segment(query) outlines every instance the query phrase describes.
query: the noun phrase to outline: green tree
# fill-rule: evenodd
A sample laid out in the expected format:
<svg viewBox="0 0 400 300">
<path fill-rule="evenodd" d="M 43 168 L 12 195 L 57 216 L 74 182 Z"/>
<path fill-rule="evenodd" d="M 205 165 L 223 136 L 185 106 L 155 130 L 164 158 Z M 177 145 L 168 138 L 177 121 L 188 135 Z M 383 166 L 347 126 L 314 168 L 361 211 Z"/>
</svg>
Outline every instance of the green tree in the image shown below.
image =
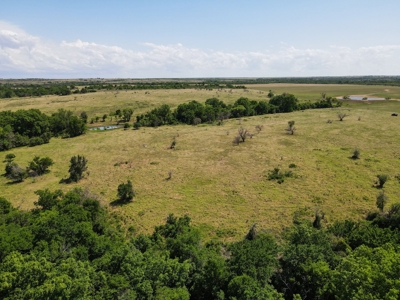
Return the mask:
<svg viewBox="0 0 400 300">
<path fill-rule="evenodd" d="M 338 299 L 399 299 L 400 295 L 400 282 L 399 278 L 400 262 L 400 254 L 399 247 L 391 244 L 387 244 L 380 247 L 372 249 L 365 246 L 361 246 L 356 249 L 348 256 L 344 258 L 336 269 L 332 273 L 333 277 L 332 280 L 333 292 Z"/>
<path fill-rule="evenodd" d="M 379 174 L 381 175 L 377 175 L 378 181 L 378 186 L 379 188 L 383 188 L 384 184 L 386 183 L 389 178 L 389 176 L 385 174 Z"/>
<path fill-rule="evenodd" d="M 385 205 L 388 201 L 388 197 L 385 195 L 384 191 L 382 191 L 377 195 L 376 200 L 376 205 L 378 209 L 382 212 L 383 212 Z"/>
<path fill-rule="evenodd" d="M 40 176 L 48 172 L 48 168 L 53 165 L 54 162 L 53 161 L 51 158 L 47 157 L 40 158 L 39 156 L 35 156 L 33 160 L 29 164 L 29 169 L 33 171 L 39 176 Z"/>
<path fill-rule="evenodd" d="M 117 194 L 120 201 L 125 203 L 131 201 L 135 195 L 132 184 L 130 180 L 128 180 L 127 183 L 121 183 L 118 187 Z"/>
<path fill-rule="evenodd" d="M 23 182 L 28 176 L 26 169 L 22 168 L 17 164 L 13 162 L 6 164 L 6 177 L 11 180 L 15 182 Z"/>
<path fill-rule="evenodd" d="M 291 112 L 297 110 L 298 100 L 295 96 L 291 94 L 283 93 L 283 94 L 275 96 L 270 99 L 269 103 L 278 107 L 278 111 L 281 112 Z"/>
<path fill-rule="evenodd" d="M 124 118 L 125 122 L 129 122 L 133 113 L 133 110 L 129 108 L 125 108 L 127 109 L 123 109 L 122 113 Z"/>
<path fill-rule="evenodd" d="M 78 182 L 79 180 L 83 178 L 83 173 L 88 169 L 87 164 L 88 160 L 83 156 L 77 155 L 79 156 L 75 156 L 71 157 L 70 162 L 69 172 L 70 176 L 68 180 Z"/>
</svg>

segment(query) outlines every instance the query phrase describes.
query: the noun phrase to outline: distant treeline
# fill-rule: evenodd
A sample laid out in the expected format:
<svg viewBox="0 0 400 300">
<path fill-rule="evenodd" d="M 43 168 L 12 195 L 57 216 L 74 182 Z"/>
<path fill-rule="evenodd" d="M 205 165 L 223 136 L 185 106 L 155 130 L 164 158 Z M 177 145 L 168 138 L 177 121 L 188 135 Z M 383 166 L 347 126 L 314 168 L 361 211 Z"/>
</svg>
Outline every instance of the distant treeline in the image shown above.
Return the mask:
<svg viewBox="0 0 400 300">
<path fill-rule="evenodd" d="M 72 137 L 83 134 L 86 130 L 85 120 L 76 116 L 75 117 L 71 111 L 61 109 L 49 116 L 36 109 L 31 109 L 27 110 L 19 110 L 15 112 L 9 111 L 4 111 L 0 112 L 0 151 L 7 150 L 13 148 L 27 145 L 32 146 L 48 143 L 53 136 Z"/>
<path fill-rule="evenodd" d="M 394 204 L 386 211 L 376 211 L 368 214 L 368 220 L 360 221 L 344 220 L 325 226 L 323 214 L 317 213 L 313 222 L 305 217 L 301 210 L 296 213 L 293 224 L 277 239 L 253 225 L 241 240 L 225 244 L 215 239 L 205 241 L 201 231 L 192 225 L 189 216 L 177 217 L 171 214 L 166 219 L 165 224 L 155 227 L 152 234 L 135 234 L 136 227 L 123 228 L 123 218 L 112 214 L 101 206 L 96 196 L 85 190 L 77 189 L 64 193 L 59 190 L 51 191 L 47 190 L 37 190 L 38 199 L 33 210 L 23 211 L 12 207 L 11 203 L 0 197 L 0 299 L 169 299 L 192 300 L 277 299 L 399 299 L 400 293 L 399 271 L 400 267 L 400 203 Z"/>
<path fill-rule="evenodd" d="M 270 78 L 259 78 L 251 79 L 247 78 L 239 79 L 232 79 L 231 82 L 233 84 L 264 84 L 281 83 L 304 84 L 345 84 L 368 85 L 379 85 L 400 86 L 400 76 L 351 76 L 347 77 L 292 77 Z"/>
<path fill-rule="evenodd" d="M 198 89 L 246 89 L 245 85 L 254 84 L 288 83 L 299 84 L 342 84 L 375 85 L 400 86 L 400 76 L 352 76 L 348 77 L 292 77 L 270 78 L 227 78 L 205 79 L 180 79 L 162 80 L 158 79 L 136 80 L 133 82 L 126 82 L 127 80 L 120 79 L 112 80 L 101 79 L 69 81 L 62 82 L 41 80 L 43 83 L 32 84 L 27 80 L 10 80 L 0 84 L 0 98 L 25 97 L 38 97 L 46 95 L 66 95 L 93 92 L 101 90 L 139 90 L 162 89 L 187 89 L 191 88 Z"/>
<path fill-rule="evenodd" d="M 23 84 L 19 83 L 11 84 L 0 84 L 0 98 L 27 97 L 38 97 L 48 95 L 59 95 L 61 96 L 75 94 L 81 94 L 105 90 L 109 91 L 114 90 L 132 90 L 165 89 L 186 89 L 190 88 L 201 89 L 220 89 L 224 88 L 233 89 L 245 89 L 246 87 L 242 85 L 234 85 L 230 83 L 210 82 L 174 82 L 159 82 L 137 83 L 131 83 L 105 84 L 97 82 L 89 82 L 60 83 L 32 84 Z"/>
<path fill-rule="evenodd" d="M 216 121 L 222 123 L 225 119 L 268 114 L 274 113 L 287 112 L 292 112 L 298 110 L 317 108 L 328 108 L 341 106 L 341 102 L 334 98 L 330 97 L 313 103 L 309 102 L 300 103 L 293 94 L 285 94 L 273 96 L 269 101 L 262 100 L 260 101 L 250 100 L 241 96 L 233 105 L 227 105 L 222 101 L 216 98 L 207 99 L 204 104 L 194 100 L 187 103 L 180 104 L 173 112 L 167 103 L 145 114 L 138 115 L 134 127 L 137 128 L 144 126 L 156 126 L 177 124 L 180 123 L 196 125 L 202 123 L 212 123 Z"/>
</svg>

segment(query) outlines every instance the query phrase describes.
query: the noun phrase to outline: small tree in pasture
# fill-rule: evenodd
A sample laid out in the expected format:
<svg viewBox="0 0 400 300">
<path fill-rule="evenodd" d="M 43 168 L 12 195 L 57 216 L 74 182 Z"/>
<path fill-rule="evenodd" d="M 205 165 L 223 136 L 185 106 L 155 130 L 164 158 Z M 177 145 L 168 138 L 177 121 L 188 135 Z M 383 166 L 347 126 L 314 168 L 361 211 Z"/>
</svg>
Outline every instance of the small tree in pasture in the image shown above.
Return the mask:
<svg viewBox="0 0 400 300">
<path fill-rule="evenodd" d="M 339 121 L 343 121 L 343 119 L 347 116 L 349 116 L 347 114 L 343 113 L 338 113 L 338 115 L 337 115 L 339 119 Z"/>
<path fill-rule="evenodd" d="M 289 133 L 293 135 L 296 129 L 294 126 L 295 122 L 296 121 L 289 121 L 288 124 L 288 128 L 286 129 Z"/>
<path fill-rule="evenodd" d="M 238 129 L 238 135 L 240 138 L 242 142 L 246 142 L 245 141 L 249 133 L 247 129 L 241 127 L 241 128 Z"/>
<path fill-rule="evenodd" d="M 79 156 L 75 156 L 71 157 L 70 162 L 69 172 L 70 174 L 69 181 L 73 181 L 78 182 L 82 177 L 83 179 L 83 174 L 87 169 L 87 164 L 88 160 L 83 156 L 77 155 Z"/>
<path fill-rule="evenodd" d="M 378 180 L 378 184 L 377 182 L 379 188 L 383 188 L 384 184 L 386 183 L 389 178 L 389 176 L 385 174 L 379 174 L 381 175 L 377 175 Z"/>
<path fill-rule="evenodd" d="M 120 201 L 125 203 L 131 201 L 135 195 L 132 184 L 130 180 L 128 180 L 127 183 L 122 183 L 118 186 L 118 190 L 117 194 Z"/>
<path fill-rule="evenodd" d="M 357 148 L 356 147 L 353 151 L 351 158 L 354 159 L 359 159 L 360 157 L 360 150 Z"/>
<path fill-rule="evenodd" d="M 376 205 L 378 209 L 382 212 L 383 212 L 386 202 L 387 204 L 388 198 L 385 194 L 384 191 L 382 191 L 377 195 L 376 200 Z"/>
<path fill-rule="evenodd" d="M 33 171 L 39 176 L 40 176 L 48 172 L 48 168 L 54 164 L 53 160 L 51 158 L 47 157 L 40 158 L 39 156 L 35 156 L 33 160 L 29 163 L 29 169 Z"/>
</svg>

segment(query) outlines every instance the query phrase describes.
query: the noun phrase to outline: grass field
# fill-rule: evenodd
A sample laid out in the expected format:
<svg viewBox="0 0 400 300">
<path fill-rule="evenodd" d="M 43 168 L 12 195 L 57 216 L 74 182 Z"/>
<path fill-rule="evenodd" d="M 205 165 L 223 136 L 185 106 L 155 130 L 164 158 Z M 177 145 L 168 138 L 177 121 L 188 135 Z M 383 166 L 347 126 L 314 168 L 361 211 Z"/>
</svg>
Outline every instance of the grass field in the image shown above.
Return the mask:
<svg viewBox="0 0 400 300">
<path fill-rule="evenodd" d="M 179 215 L 188 214 L 196 225 L 201 227 L 206 237 L 230 240 L 242 237 L 253 223 L 275 234 L 291 223 L 295 211 L 312 219 L 317 208 L 326 214 L 326 222 L 347 218 L 362 218 L 366 212 L 374 208 L 378 189 L 373 187 L 377 174 L 387 174 L 391 177 L 384 187 L 390 203 L 398 200 L 400 184 L 394 176 L 400 174 L 400 117 L 391 117 L 391 112 L 400 112 L 400 102 L 395 101 L 347 102 L 339 109 L 320 109 L 245 118 L 240 121 L 231 119 L 221 126 L 204 124 L 197 126 L 184 125 L 99 132 L 93 132 L 71 139 L 52 139 L 49 144 L 15 149 L 1 154 L 14 153 L 18 164 L 24 166 L 36 155 L 51 157 L 55 162 L 49 174 L 17 184 L 9 184 L 6 178 L 0 176 L 0 196 L 5 197 L 18 207 L 29 210 L 37 199 L 34 190 L 47 188 L 67 191 L 76 186 L 88 189 L 100 197 L 105 206 L 116 200 L 117 184 L 131 180 L 138 196 L 128 205 L 109 207 L 124 218 L 127 227 L 131 226 L 138 232 L 151 232 L 154 226 L 163 223 L 170 212 Z M 86 111 L 90 118 L 95 115 L 101 116 L 119 108 L 132 107 L 136 116 L 166 102 L 173 107 L 186 101 L 197 100 L 203 102 L 210 97 L 217 97 L 227 103 L 232 103 L 241 96 L 256 100 L 266 99 L 267 91 L 271 89 L 277 93 L 287 92 L 295 94 L 301 100 L 318 100 L 322 91 L 331 96 L 362 94 L 400 99 L 400 88 L 379 86 L 323 85 L 249 85 L 249 91 L 237 90 L 228 91 L 172 90 L 136 91 L 102 92 L 73 96 L 0 100 L 0 110 L 39 108 L 48 114 L 62 107 L 77 112 Z M 67 177 L 70 156 L 81 154 L 88 158 L 89 174 L 77 184 L 59 184 L 60 179 Z M 238 146 L 233 146 L 232 141 L 241 125 L 255 134 L 255 125 L 264 125 L 261 132 Z M 294 172 L 295 176 L 281 184 L 267 180 L 266 174 L 276 167 Z M 297 130 L 294 135 L 288 135 L 285 129 L 289 120 L 294 120 Z M 361 158 L 357 160 L 349 159 L 355 146 L 361 150 Z M 167 149 L 175 135 L 177 143 L 175 151 Z M 339 111 L 348 115 L 341 123 L 336 116 Z M 292 169 L 287 166 L 292 163 L 297 167 Z M 167 180 L 169 170 L 173 178 Z"/>
</svg>

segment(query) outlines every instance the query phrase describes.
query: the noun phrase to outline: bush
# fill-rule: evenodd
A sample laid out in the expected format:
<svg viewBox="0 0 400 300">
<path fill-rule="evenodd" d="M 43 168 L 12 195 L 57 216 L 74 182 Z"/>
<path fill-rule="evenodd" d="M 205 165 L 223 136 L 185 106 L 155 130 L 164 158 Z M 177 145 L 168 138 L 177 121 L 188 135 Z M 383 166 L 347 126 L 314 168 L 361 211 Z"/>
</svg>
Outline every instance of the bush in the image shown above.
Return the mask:
<svg viewBox="0 0 400 300">
<path fill-rule="evenodd" d="M 44 174 L 48 172 L 48 168 L 54 164 L 53 160 L 51 158 L 47 157 L 40 158 L 39 156 L 35 156 L 33 160 L 34 161 L 31 161 L 29 165 L 29 169 L 33 171 L 39 176 Z"/>
<path fill-rule="evenodd" d="M 6 155 L 4 162 L 8 162 L 7 163 L 14 161 L 13 160 L 16 156 L 14 154 L 10 153 Z"/>
<path fill-rule="evenodd" d="M 389 176 L 385 174 L 380 174 L 382 175 L 377 175 L 378 181 L 378 186 L 379 188 L 383 188 L 384 185 L 389 178 Z"/>
<path fill-rule="evenodd" d="M 274 168 L 274 170 L 270 171 L 268 175 L 268 180 L 278 180 L 276 181 L 280 184 L 283 183 L 285 178 L 288 177 L 293 177 L 293 172 L 291 171 L 281 172 L 279 168 Z"/>
<path fill-rule="evenodd" d="M 121 202 L 128 202 L 132 200 L 135 195 L 132 184 L 130 180 L 129 179 L 125 185 L 125 183 L 121 183 L 118 187 L 118 194 L 117 192 L 118 197 Z"/>
<path fill-rule="evenodd" d="M 26 170 L 18 166 L 16 163 L 12 162 L 6 165 L 6 177 L 11 180 L 15 182 L 22 182 L 28 176 Z"/>
<path fill-rule="evenodd" d="M 353 159 L 359 159 L 360 157 L 360 150 L 357 148 L 356 147 L 353 151 L 353 153 L 351 157 Z"/>
<path fill-rule="evenodd" d="M 84 173 L 87 169 L 87 159 L 83 156 L 77 155 L 79 156 L 75 156 L 71 157 L 69 171 L 70 174 L 69 181 L 73 181 L 78 182 L 83 176 L 83 171 Z"/>
<path fill-rule="evenodd" d="M 388 199 L 388 198 L 384 193 L 382 190 L 377 196 L 376 199 L 376 204 L 378 209 L 382 212 L 383 212 L 385 204 L 387 203 Z"/>
</svg>

